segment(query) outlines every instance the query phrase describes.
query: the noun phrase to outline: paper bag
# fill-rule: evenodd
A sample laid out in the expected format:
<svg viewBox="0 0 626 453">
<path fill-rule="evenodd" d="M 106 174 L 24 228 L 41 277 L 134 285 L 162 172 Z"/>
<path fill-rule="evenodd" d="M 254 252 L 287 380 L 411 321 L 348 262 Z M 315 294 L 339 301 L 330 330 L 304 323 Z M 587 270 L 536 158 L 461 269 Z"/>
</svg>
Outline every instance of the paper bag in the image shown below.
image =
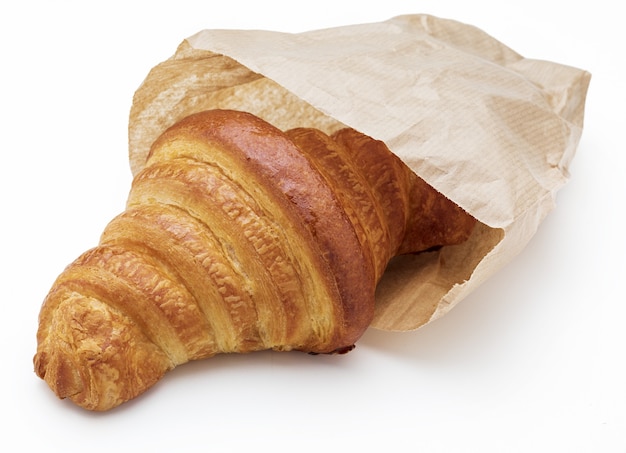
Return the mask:
<svg viewBox="0 0 626 453">
<path fill-rule="evenodd" d="M 417 174 L 480 221 L 468 242 L 427 253 L 394 258 L 378 287 L 374 327 L 387 330 L 413 330 L 443 315 L 523 249 L 554 205 L 555 193 L 568 179 L 568 167 L 581 137 L 585 99 L 590 76 L 586 71 L 558 64 L 524 58 L 481 30 L 466 24 L 425 15 L 406 15 L 379 22 L 292 34 L 255 30 L 204 30 L 184 40 L 172 58 L 154 67 L 135 94 L 129 125 L 130 160 L 133 174 L 141 169 L 152 142 L 162 131 L 189 114 L 212 108 L 238 109 L 254 113 L 282 129 L 301 126 L 316 127 L 329 133 L 347 125 L 386 143 Z"/>
</svg>

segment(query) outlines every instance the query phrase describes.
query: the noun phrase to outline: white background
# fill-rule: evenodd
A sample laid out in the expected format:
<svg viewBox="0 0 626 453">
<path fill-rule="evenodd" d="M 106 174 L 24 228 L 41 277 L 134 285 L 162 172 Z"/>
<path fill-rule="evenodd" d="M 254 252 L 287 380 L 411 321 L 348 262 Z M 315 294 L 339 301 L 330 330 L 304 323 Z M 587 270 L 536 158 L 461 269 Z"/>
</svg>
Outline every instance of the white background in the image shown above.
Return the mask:
<svg viewBox="0 0 626 453">
<path fill-rule="evenodd" d="M 0 172 L 1 401 L 0 446 L 1 451 L 91 452 L 96 451 L 337 451 L 504 452 L 626 452 L 626 298 L 621 292 L 626 270 L 624 230 L 625 114 L 624 34 L 616 2 L 487 1 L 422 1 L 342 2 L 210 1 L 128 2 L 28 1 L 0 5 Z M 369 330 L 350 355 L 333 357 L 266 352 L 240 356 L 223 356 L 177 368 L 144 396 L 107 414 L 93 414 L 57 399 L 32 370 L 38 309 L 54 278 L 77 255 L 95 244 L 105 224 L 123 208 L 130 183 L 126 129 L 132 94 L 152 67 L 170 56 L 183 39 L 204 28 L 257 28 L 292 32 L 355 23 L 380 21 L 403 13 L 427 13 L 476 25 L 527 57 L 551 60 L 589 70 L 593 75 L 587 102 L 585 128 L 568 184 L 559 194 L 556 206 L 526 250 L 445 317 L 417 331 L 403 334 Z"/>
</svg>

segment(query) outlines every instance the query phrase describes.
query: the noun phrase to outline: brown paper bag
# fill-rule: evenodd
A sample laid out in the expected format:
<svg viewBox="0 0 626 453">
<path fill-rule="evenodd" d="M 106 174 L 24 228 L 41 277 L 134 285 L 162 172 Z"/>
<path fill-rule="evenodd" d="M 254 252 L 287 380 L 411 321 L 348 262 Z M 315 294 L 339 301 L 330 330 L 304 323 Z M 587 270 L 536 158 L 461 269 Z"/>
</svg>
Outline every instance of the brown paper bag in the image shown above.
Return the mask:
<svg viewBox="0 0 626 453">
<path fill-rule="evenodd" d="M 575 153 L 582 132 L 584 105 L 590 74 L 582 70 L 549 62 L 526 59 L 475 27 L 426 15 L 408 15 L 381 22 L 292 34 L 265 31 L 205 30 L 183 41 L 172 58 L 154 67 L 135 94 L 129 125 L 130 162 L 134 174 L 141 168 L 152 142 L 164 129 L 191 113 L 207 109 L 226 108 L 249 111 L 283 129 L 301 126 L 315 127 L 330 132 L 347 125 L 384 142 L 421 177 L 480 221 L 469 242 L 434 252 L 394 258 L 378 288 L 376 315 L 373 326 L 387 330 L 413 330 L 443 315 L 524 248 L 554 204 L 555 193 L 568 179 L 568 166 Z"/>
</svg>

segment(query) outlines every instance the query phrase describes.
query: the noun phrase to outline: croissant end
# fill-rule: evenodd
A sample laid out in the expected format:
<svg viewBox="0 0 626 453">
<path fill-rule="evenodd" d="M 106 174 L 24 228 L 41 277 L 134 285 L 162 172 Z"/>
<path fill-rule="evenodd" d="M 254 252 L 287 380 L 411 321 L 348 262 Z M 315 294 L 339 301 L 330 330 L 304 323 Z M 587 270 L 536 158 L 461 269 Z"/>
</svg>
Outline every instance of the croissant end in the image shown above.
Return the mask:
<svg viewBox="0 0 626 453">
<path fill-rule="evenodd" d="M 109 409 L 137 396 L 153 385 L 171 366 L 166 365 L 170 362 L 163 356 L 163 352 L 150 342 L 136 326 L 128 324 L 119 313 L 98 301 L 75 294 L 64 299 L 59 305 L 52 318 L 48 334 L 41 343 L 34 358 L 35 371 L 61 399 L 68 398 L 86 409 L 98 411 Z M 58 296 L 58 291 L 50 294 L 49 298 Z"/>
</svg>

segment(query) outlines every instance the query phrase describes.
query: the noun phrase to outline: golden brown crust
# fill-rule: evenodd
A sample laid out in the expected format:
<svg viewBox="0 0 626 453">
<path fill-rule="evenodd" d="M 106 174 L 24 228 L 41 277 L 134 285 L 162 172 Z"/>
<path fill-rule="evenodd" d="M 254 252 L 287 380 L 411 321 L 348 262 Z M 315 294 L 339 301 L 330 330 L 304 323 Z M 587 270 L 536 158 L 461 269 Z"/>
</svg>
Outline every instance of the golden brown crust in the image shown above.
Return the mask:
<svg viewBox="0 0 626 453">
<path fill-rule="evenodd" d="M 224 149 L 223 157 L 219 157 L 222 168 L 231 168 L 233 172 L 245 173 L 247 178 L 256 179 L 265 190 L 271 192 L 274 204 L 280 204 L 283 210 L 292 212 L 291 222 L 300 226 L 301 244 L 316 248 L 326 263 L 317 267 L 316 272 L 326 274 L 326 279 L 334 282 L 342 304 L 343 319 L 335 323 L 344 330 L 335 332 L 335 341 L 328 344 L 310 344 L 295 347 L 316 352 L 327 352 L 346 346 L 357 338 L 370 323 L 373 315 L 373 296 L 375 287 L 353 227 L 332 187 L 307 156 L 281 131 L 253 115 L 243 112 L 213 110 L 191 115 L 163 134 L 154 144 L 148 159 L 149 166 L 158 156 L 158 150 L 170 147 L 169 142 L 178 140 L 201 141 L 214 150 Z M 364 294 L 371 294 L 372 300 L 364 300 Z"/>
<path fill-rule="evenodd" d="M 126 210 L 108 224 L 97 247 L 80 256 L 56 280 L 41 309 L 35 370 L 61 398 L 68 398 L 90 410 L 106 410 L 141 394 L 159 380 L 163 374 L 179 364 L 225 352 L 246 352 L 263 349 L 290 350 L 324 353 L 349 351 L 373 318 L 375 288 L 389 260 L 398 253 L 409 253 L 462 240 L 469 234 L 473 219 L 418 178 L 382 143 L 348 128 L 330 136 L 314 129 L 295 129 L 285 133 L 249 113 L 215 110 L 189 116 L 162 134 L 152 147 L 145 167 L 134 178 Z"/>
<path fill-rule="evenodd" d="M 460 244 L 468 239 L 476 223 L 476 219 L 425 182 L 406 166 L 397 156 L 393 155 L 382 141 L 375 140 L 353 129 L 346 128 L 333 133 L 333 139 L 345 146 L 359 163 L 359 167 L 369 169 L 365 174 L 371 187 L 377 192 L 380 205 L 386 213 L 389 227 L 394 230 L 389 235 L 399 241 L 389 245 L 394 255 L 418 252 L 445 245 Z"/>
</svg>

